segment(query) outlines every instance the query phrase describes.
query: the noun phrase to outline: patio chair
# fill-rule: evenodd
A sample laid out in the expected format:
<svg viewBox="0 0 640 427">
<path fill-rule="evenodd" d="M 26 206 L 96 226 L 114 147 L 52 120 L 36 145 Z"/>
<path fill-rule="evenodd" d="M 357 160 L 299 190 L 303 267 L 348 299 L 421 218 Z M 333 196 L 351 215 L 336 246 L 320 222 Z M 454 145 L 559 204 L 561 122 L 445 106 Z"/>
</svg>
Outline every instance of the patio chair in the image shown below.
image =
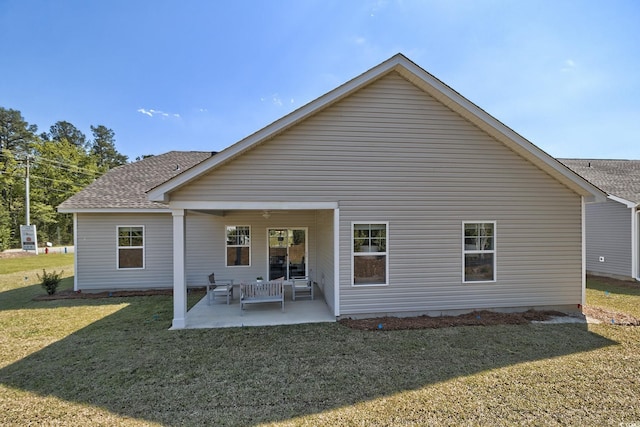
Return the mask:
<svg viewBox="0 0 640 427">
<path fill-rule="evenodd" d="M 292 300 L 295 301 L 297 296 L 309 296 L 312 301 L 314 298 L 314 285 L 312 280 L 308 277 L 293 277 L 292 280 Z"/>
<path fill-rule="evenodd" d="M 216 282 L 214 273 L 212 273 L 208 276 L 207 293 L 207 305 L 211 304 L 212 298 L 214 301 L 216 297 L 226 297 L 227 306 L 233 297 L 233 279 Z"/>
</svg>

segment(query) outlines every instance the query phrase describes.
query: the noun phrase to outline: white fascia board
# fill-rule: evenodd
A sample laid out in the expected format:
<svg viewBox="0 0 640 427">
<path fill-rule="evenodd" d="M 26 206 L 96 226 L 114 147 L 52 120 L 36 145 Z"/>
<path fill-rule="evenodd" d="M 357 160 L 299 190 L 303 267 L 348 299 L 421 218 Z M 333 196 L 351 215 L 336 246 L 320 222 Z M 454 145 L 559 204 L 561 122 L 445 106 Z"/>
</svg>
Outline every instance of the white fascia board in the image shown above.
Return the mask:
<svg viewBox="0 0 640 427">
<path fill-rule="evenodd" d="M 170 204 L 173 209 L 198 210 L 311 210 L 338 209 L 338 202 L 257 202 L 201 201 L 177 201 Z"/>
<path fill-rule="evenodd" d="M 60 209 L 59 207 L 58 212 L 61 213 L 138 213 L 153 214 L 160 213 L 162 214 L 171 213 L 171 209 L 166 208 L 164 209 L 156 209 L 134 208 L 64 208 Z"/>
<path fill-rule="evenodd" d="M 634 202 L 627 200 L 626 199 L 611 195 L 608 195 L 607 198 L 616 202 L 623 204 L 627 207 L 630 208 L 634 208 L 638 207 L 638 204 Z"/>
</svg>

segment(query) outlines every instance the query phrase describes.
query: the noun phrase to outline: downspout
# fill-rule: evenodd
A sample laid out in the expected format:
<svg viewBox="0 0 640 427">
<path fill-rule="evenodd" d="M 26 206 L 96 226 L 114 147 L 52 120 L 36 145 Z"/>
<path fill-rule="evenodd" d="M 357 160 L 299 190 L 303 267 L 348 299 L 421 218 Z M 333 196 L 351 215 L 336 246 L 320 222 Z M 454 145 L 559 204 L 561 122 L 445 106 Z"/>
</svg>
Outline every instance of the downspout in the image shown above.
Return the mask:
<svg viewBox="0 0 640 427">
<path fill-rule="evenodd" d="M 340 216 L 339 207 L 334 210 L 334 219 L 333 223 L 334 239 L 334 309 L 334 313 L 335 317 L 340 317 L 340 255 L 339 251 L 340 245 L 340 235 L 339 231 L 340 223 Z"/>
<path fill-rule="evenodd" d="M 586 303 L 586 217 L 585 200 L 584 196 L 581 196 L 581 237 L 582 259 L 582 271 L 581 278 L 582 276 L 581 293 L 581 307 L 584 307 Z"/>
<path fill-rule="evenodd" d="M 631 243 L 632 272 L 632 277 L 636 280 L 640 280 L 639 265 L 640 261 L 639 256 L 639 244 L 640 246 L 639 237 L 639 229 L 640 215 L 637 206 L 631 208 L 632 215 L 631 216 L 631 232 L 632 236 Z"/>
<path fill-rule="evenodd" d="M 77 215 L 78 215 L 75 211 L 73 214 L 73 233 L 74 255 L 74 291 L 77 292 L 79 291 L 78 282 L 78 242 L 77 238 L 78 234 L 78 220 Z"/>
</svg>

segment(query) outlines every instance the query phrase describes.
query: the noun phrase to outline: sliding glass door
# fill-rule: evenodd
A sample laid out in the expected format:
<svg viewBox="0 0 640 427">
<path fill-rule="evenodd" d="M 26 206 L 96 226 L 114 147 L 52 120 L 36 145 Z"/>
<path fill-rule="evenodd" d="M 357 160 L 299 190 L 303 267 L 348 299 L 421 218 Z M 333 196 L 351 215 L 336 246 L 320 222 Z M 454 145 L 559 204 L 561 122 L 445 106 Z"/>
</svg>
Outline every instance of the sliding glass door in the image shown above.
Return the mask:
<svg viewBox="0 0 640 427">
<path fill-rule="evenodd" d="M 295 277 L 304 277 L 308 276 L 308 270 L 307 261 L 308 257 L 307 250 L 307 228 L 274 228 L 268 229 L 269 273 L 269 280 L 279 279 L 280 278 L 289 279 Z"/>
</svg>

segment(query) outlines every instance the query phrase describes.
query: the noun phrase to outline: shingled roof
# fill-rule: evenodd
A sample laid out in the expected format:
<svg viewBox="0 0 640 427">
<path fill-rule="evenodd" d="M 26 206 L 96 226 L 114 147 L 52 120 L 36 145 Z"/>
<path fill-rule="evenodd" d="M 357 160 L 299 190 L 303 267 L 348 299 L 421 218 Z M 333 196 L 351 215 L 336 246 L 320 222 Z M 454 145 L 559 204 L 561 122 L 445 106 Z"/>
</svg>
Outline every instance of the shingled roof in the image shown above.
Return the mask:
<svg viewBox="0 0 640 427">
<path fill-rule="evenodd" d="M 167 204 L 149 201 L 146 192 L 211 157 L 215 152 L 172 151 L 165 154 L 149 157 L 139 161 L 114 168 L 85 188 L 62 203 L 57 209 L 62 212 L 72 212 L 80 210 L 105 209 L 167 209 Z"/>
<path fill-rule="evenodd" d="M 581 176 L 610 195 L 618 197 L 634 203 L 640 203 L 640 160 L 615 160 L 593 159 L 557 159 L 561 162 Z"/>
</svg>

